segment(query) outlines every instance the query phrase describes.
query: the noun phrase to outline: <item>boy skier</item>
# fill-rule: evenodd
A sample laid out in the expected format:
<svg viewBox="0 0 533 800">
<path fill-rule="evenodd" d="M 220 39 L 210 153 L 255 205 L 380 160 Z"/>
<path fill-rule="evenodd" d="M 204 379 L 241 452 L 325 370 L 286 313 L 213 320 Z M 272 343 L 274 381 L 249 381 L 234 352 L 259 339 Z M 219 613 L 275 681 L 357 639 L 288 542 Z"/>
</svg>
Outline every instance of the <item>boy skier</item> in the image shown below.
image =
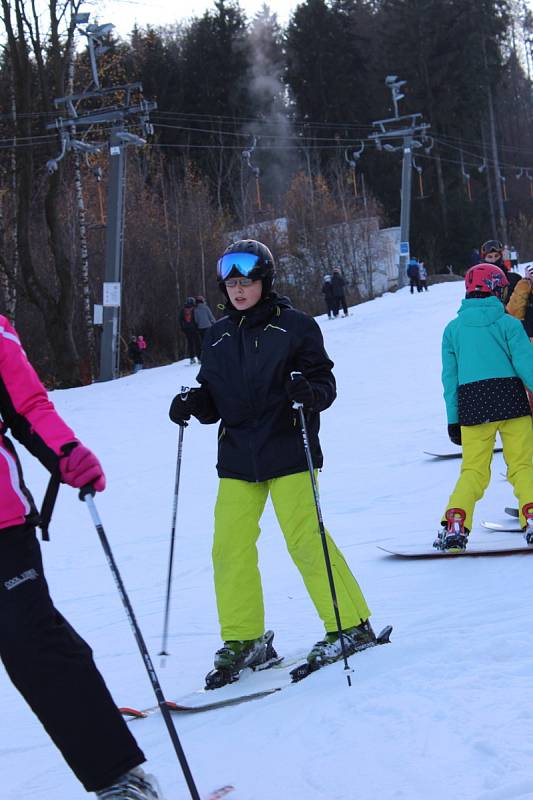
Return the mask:
<svg viewBox="0 0 533 800">
<path fill-rule="evenodd" d="M 533 425 L 525 387 L 533 389 L 533 348 L 520 322 L 506 313 L 501 298 L 509 284 L 507 276 L 501 268 L 485 263 L 471 267 L 465 275 L 466 293 L 457 317 L 448 324 L 444 332 L 442 344 L 442 376 L 450 440 L 464 448 L 460 476 L 449 500 L 442 522 L 442 528 L 434 544 L 435 548 L 451 551 L 465 550 L 475 504 L 482 496 L 490 480 L 490 467 L 496 433 L 501 437 L 508 478 L 519 501 L 520 519 L 528 544 L 533 544 Z"/>
<path fill-rule="evenodd" d="M 259 523 L 269 493 L 289 550 L 327 632 L 324 639 L 316 643 L 308 655 L 308 662 L 319 666 L 343 657 L 318 528 L 312 486 L 293 402 L 303 403 L 314 467 L 321 468 L 323 459 L 318 436 L 321 413 L 333 403 L 336 393 L 331 361 L 324 349 L 322 335 L 315 321 L 272 291 L 274 260 L 267 246 L 251 239 L 231 244 L 218 263 L 218 281 L 226 297 L 225 315 L 208 330 L 204 342 L 202 367 L 197 378 L 202 388 L 191 389 L 185 398 L 177 394 L 169 411 L 172 421 L 183 426 L 192 414 L 205 424 L 220 421 L 217 469 L 220 481 L 216 505 L 213 556 L 215 587 L 223 647 L 215 654 L 215 670 L 231 676 L 246 667 L 268 663 L 276 654 L 272 647 L 272 632 L 265 634 L 263 598 L 256 543 L 260 532 Z M 368 619 L 370 613 L 360 589 L 340 551 L 328 535 L 329 550 L 337 594 L 345 649 L 347 656 L 377 641 Z"/>
<path fill-rule="evenodd" d="M 7 430 L 52 473 L 69 486 L 79 488 L 91 484 L 97 492 L 105 490 L 105 474 L 96 456 L 76 438 L 75 434 L 57 413 L 37 375 L 26 356 L 17 334 L 5 316 L 0 317 L 0 657 L 12 682 L 32 709 L 74 773 L 87 790 L 103 800 L 162 800 L 154 778 L 145 774 L 139 766 L 145 759 L 120 714 L 93 660 L 91 649 L 53 605 L 43 571 L 40 547 L 34 531 L 39 518 L 32 496 L 24 483 L 21 466 L 13 445 L 6 435 Z"/>
</svg>

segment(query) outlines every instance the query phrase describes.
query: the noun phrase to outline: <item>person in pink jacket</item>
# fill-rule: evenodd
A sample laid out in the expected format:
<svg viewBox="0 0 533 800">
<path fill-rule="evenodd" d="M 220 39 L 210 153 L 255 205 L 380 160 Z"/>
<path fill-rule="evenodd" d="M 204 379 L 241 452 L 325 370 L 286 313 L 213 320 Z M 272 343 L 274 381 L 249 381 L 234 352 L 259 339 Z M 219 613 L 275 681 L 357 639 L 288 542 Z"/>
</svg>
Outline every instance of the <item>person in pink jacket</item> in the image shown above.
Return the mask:
<svg viewBox="0 0 533 800">
<path fill-rule="evenodd" d="M 55 607 L 49 593 L 35 529 L 40 520 L 35 503 L 24 481 L 21 466 L 8 432 L 62 482 L 76 488 L 91 484 L 96 491 L 105 490 L 105 475 L 98 459 L 77 437 L 56 411 L 36 373 L 27 358 L 16 332 L 7 319 L 0 315 L 0 658 L 11 680 L 36 715 L 72 770 L 87 790 L 102 798 L 138 797 L 156 800 L 159 796 L 150 776 L 146 776 L 139 766 L 146 759 L 128 729 L 93 661 L 91 649 Z M 137 794 L 127 794 L 124 787 L 138 790 Z"/>
</svg>

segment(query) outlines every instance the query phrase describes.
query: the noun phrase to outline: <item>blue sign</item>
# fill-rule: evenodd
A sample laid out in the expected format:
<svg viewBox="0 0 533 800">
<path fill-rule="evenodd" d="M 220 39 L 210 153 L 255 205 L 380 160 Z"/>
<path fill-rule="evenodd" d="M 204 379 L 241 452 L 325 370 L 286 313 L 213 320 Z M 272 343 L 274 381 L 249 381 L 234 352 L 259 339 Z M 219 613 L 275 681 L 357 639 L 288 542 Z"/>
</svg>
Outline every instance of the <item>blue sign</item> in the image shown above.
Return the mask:
<svg viewBox="0 0 533 800">
<path fill-rule="evenodd" d="M 406 242 L 400 242 L 400 256 L 402 256 L 409 257 L 409 253 L 410 251 L 409 246 L 409 242 L 408 241 Z"/>
</svg>

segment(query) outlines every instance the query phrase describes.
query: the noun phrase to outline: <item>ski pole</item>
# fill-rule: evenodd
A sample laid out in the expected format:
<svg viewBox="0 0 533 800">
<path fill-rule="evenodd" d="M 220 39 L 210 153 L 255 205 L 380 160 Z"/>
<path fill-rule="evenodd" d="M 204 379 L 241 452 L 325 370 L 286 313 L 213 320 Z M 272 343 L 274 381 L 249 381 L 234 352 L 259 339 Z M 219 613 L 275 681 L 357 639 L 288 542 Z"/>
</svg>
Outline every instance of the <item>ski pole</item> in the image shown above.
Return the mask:
<svg viewBox="0 0 533 800">
<path fill-rule="evenodd" d="M 305 452 L 311 481 L 320 534 L 329 584 L 340 643 L 348 685 L 351 687 L 350 668 L 348 661 L 344 640 L 331 562 L 320 504 L 318 488 L 317 484 L 309 441 L 304 411 L 303 404 L 295 401 L 292 405 L 294 409 L 298 411 L 299 415 L 303 442 Z M 303 373 L 295 371 L 290 373 L 291 380 Z"/>
<path fill-rule="evenodd" d="M 104 551 L 140 652 L 142 657 L 160 709 L 189 790 L 192 800 L 201 800 L 188 763 L 164 697 L 161 686 L 138 624 L 131 604 L 106 535 L 94 501 L 94 488 L 89 484 L 81 489 L 79 495 L 80 500 L 84 501 L 88 508 Z"/>
<path fill-rule="evenodd" d="M 164 666 L 165 660 L 165 656 L 168 656 L 167 647 L 168 628 L 173 565 L 177 512 L 179 491 L 184 429 L 187 423 L 179 426 L 178 444 L 174 494 L 172 516 L 169 559 L 165 608 L 161 650 L 159 654 L 162 657 L 160 666 Z M 182 387 L 182 395 L 184 391 L 184 387 Z"/>
</svg>

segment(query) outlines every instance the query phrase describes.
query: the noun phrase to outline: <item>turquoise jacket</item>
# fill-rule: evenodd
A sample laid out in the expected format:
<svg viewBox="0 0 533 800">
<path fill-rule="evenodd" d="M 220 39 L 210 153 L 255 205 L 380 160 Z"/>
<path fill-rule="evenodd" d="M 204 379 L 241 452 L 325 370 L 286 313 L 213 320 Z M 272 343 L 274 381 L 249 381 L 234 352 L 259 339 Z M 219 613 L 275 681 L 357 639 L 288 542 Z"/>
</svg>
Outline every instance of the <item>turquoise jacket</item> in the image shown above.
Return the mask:
<svg viewBox="0 0 533 800">
<path fill-rule="evenodd" d="M 494 419 L 505 419 L 529 413 L 521 410 L 524 404 L 516 406 L 516 397 L 510 399 L 506 410 L 506 394 L 512 386 L 515 396 L 519 379 L 529 389 L 533 391 L 533 347 L 520 321 L 506 314 L 504 307 L 498 298 L 492 296 L 488 298 L 471 298 L 463 300 L 457 317 L 448 324 L 444 331 L 442 343 L 442 378 L 448 423 L 477 424 L 477 422 L 464 422 L 464 416 L 461 412 L 461 400 L 467 398 L 469 403 L 485 400 L 485 395 L 497 393 L 493 406 L 493 419 L 497 408 L 502 412 Z M 494 421 L 488 418 L 481 421 Z"/>
</svg>

